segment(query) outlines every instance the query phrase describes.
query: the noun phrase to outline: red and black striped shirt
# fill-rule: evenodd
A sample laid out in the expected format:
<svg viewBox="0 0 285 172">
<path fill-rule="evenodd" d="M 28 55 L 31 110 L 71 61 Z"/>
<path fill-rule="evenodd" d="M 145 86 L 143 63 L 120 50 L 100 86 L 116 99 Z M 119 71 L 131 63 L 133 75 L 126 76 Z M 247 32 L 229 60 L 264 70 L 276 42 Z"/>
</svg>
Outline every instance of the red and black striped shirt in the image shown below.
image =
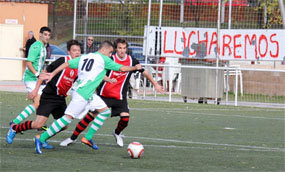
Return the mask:
<svg viewBox="0 0 285 172">
<path fill-rule="evenodd" d="M 133 73 L 131 72 L 112 71 L 108 71 L 106 75 L 110 78 L 114 78 L 118 81 L 117 82 L 112 84 L 108 82 L 104 82 L 103 85 L 102 83 L 98 90 L 98 94 L 101 96 L 109 98 L 114 98 L 120 100 L 122 100 L 126 98 L 127 96 L 127 90 L 131 74 Z M 124 58 L 126 59 L 120 59 L 117 54 L 112 55 L 112 59 L 117 63 L 126 66 L 134 66 L 138 64 L 140 63 L 134 58 L 128 55 Z"/>
</svg>

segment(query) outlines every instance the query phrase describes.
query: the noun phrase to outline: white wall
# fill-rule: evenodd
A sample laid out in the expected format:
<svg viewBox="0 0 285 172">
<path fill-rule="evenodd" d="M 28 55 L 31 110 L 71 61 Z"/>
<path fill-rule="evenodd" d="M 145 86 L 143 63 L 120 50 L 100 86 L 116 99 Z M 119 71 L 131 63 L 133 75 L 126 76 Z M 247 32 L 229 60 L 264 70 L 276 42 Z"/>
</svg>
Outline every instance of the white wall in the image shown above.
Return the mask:
<svg viewBox="0 0 285 172">
<path fill-rule="evenodd" d="M 22 46 L 23 40 L 23 25 L 15 24 L 0 24 L 0 57 L 23 57 L 23 53 L 19 50 Z M 0 58 L 0 80 L 21 80 L 22 78 L 22 72 L 23 70 L 22 61 L 16 60 L 1 60 Z"/>
</svg>

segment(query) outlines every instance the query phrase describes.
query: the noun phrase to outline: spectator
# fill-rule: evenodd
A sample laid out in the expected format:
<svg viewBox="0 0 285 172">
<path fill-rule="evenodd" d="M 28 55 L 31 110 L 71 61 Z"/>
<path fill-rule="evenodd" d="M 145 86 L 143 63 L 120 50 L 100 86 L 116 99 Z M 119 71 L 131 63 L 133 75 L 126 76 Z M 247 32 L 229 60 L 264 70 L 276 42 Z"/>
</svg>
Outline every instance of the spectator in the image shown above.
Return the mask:
<svg viewBox="0 0 285 172">
<path fill-rule="evenodd" d="M 35 40 L 33 31 L 29 31 L 28 34 L 28 40 L 26 42 L 25 47 L 19 49 L 22 51 L 24 51 L 25 55 L 25 58 L 29 57 L 28 56 L 29 50 L 31 45 L 35 42 L 36 42 L 36 38 Z"/>
<path fill-rule="evenodd" d="M 94 53 L 94 52 L 98 51 L 98 47 L 94 44 L 94 37 L 92 36 L 88 36 L 87 41 L 86 54 L 90 53 Z"/>
</svg>

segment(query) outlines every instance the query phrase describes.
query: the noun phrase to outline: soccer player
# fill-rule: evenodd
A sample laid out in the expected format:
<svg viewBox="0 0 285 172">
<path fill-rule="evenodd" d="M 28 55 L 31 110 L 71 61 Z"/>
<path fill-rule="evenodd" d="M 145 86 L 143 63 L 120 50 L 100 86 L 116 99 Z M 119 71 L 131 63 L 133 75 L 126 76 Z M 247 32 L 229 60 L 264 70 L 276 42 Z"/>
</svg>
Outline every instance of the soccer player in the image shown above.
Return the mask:
<svg viewBox="0 0 285 172">
<path fill-rule="evenodd" d="M 72 94 L 72 99 L 70 103 L 65 111 L 65 115 L 59 119 L 53 122 L 51 126 L 43 133 L 40 135 L 35 136 L 35 145 L 37 154 L 42 154 L 41 148 L 43 143 L 49 138 L 56 134 L 64 127 L 70 124 L 74 118 L 78 118 L 78 117 L 85 109 L 87 105 L 90 105 L 89 110 L 94 111 L 95 109 L 99 113 L 94 120 L 90 128 L 85 136 L 80 140 L 85 144 L 95 149 L 99 148 L 93 143 L 92 138 L 96 131 L 102 126 L 104 122 L 110 115 L 110 111 L 104 102 L 99 96 L 95 94 L 95 91 L 105 76 L 107 70 L 110 70 L 127 72 L 141 69 L 141 65 L 137 65 L 133 67 L 120 65 L 111 60 L 108 56 L 112 56 L 111 55 L 113 51 L 113 47 L 112 43 L 108 41 L 104 41 L 100 46 L 98 52 L 94 53 L 90 53 L 64 63 L 51 73 L 47 73 L 42 79 L 47 79 L 49 83 L 52 77 L 65 68 L 69 66 L 71 68 L 78 68 L 78 84 Z"/>
<path fill-rule="evenodd" d="M 51 29 L 47 27 L 43 27 L 40 29 L 39 40 L 35 42 L 31 45 L 26 63 L 26 68 L 23 79 L 28 93 L 30 93 L 35 89 L 38 77 L 42 70 L 46 57 L 46 46 L 49 41 L 51 34 Z M 42 85 L 38 91 L 38 95 L 32 98 L 33 102 L 33 103 L 29 105 L 11 122 L 10 123 L 10 130 L 12 124 L 19 124 L 36 110 L 39 105 L 40 95 L 44 86 Z"/>
<path fill-rule="evenodd" d="M 63 116 L 64 112 L 66 108 L 66 103 L 65 98 L 69 89 L 70 89 L 73 83 L 77 76 L 77 69 L 70 69 L 69 67 L 64 70 L 56 75 L 46 86 L 43 90 L 40 99 L 40 104 L 37 109 L 36 118 L 34 122 L 29 120 L 19 124 L 12 124 L 9 130 L 8 134 L 6 138 L 8 144 L 12 143 L 16 133 L 27 130 L 41 128 L 45 124 L 48 119 L 49 115 L 52 114 L 54 119 L 58 119 Z M 47 67 L 47 72 L 51 72 L 55 70 L 59 66 L 64 63 L 72 59 L 79 57 L 81 54 L 81 47 L 80 49 L 81 44 L 76 40 L 71 40 L 67 42 L 67 48 L 69 56 L 59 58 Z M 35 97 L 43 80 L 39 79 L 37 83 L 36 88 L 32 91 L 36 94 L 30 97 Z M 43 146 L 45 147 L 52 148 L 46 142 Z"/>
<path fill-rule="evenodd" d="M 98 88 L 98 93 L 107 105 L 109 107 L 110 107 L 112 112 L 111 117 L 120 116 L 120 119 L 115 130 L 113 132 L 116 141 L 118 146 L 123 147 L 123 141 L 121 133 L 128 126 L 129 118 L 129 111 L 127 99 L 127 89 L 132 72 L 125 73 L 121 72 L 112 71 L 108 71 L 107 75 L 111 80 L 115 79 L 117 82 L 113 83 L 108 83 L 106 82 L 100 85 L 102 86 Z M 115 41 L 116 55 L 115 53 L 112 57 L 113 60 L 118 63 L 123 65 L 132 66 L 139 64 L 139 62 L 134 58 L 126 54 L 128 44 L 126 40 L 120 38 Z M 66 139 L 59 144 L 62 146 L 67 146 L 72 143 L 75 142 L 78 136 L 88 125 L 94 118 L 89 112 L 78 124 L 71 137 Z M 157 92 L 163 93 L 162 85 L 161 87 L 146 70 L 141 70 L 142 74 L 151 81 L 155 88 Z"/>
</svg>

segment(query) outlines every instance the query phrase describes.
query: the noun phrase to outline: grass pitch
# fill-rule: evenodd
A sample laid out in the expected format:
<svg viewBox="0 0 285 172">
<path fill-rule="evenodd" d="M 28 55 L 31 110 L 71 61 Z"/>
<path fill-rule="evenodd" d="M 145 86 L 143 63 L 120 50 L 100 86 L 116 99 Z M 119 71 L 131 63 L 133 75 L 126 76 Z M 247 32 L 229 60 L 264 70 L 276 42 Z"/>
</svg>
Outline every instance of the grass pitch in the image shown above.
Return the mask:
<svg viewBox="0 0 285 172">
<path fill-rule="evenodd" d="M 240 107 L 192 104 L 129 100 L 130 112 L 131 116 L 129 126 L 124 132 L 124 148 L 118 148 L 111 133 L 115 127 L 119 118 L 109 118 L 97 133 L 93 139 L 100 149 L 95 151 L 79 142 L 68 147 L 60 147 L 58 143 L 70 136 L 78 121 L 74 120 L 68 129 L 58 134 L 48 141 L 56 148 L 52 150 L 43 150 L 43 155 L 37 155 L 34 148 L 33 137 L 39 132 L 35 130 L 26 131 L 23 135 L 17 134 L 11 146 L 6 143 L 6 134 L 8 130 L 8 124 L 30 102 L 26 100 L 26 94 L 18 93 L 0 92 L 0 142 L 1 162 L 0 171 L 124 171 L 285 171 L 284 162 L 285 151 L 284 136 L 285 109 L 273 109 Z M 141 159 L 132 159 L 128 157 L 127 150 L 128 144 L 134 141 L 142 142 L 146 151 Z M 53 117 L 49 117 L 48 126 L 53 121 Z M 28 119 L 35 119 L 34 114 Z M 84 132 L 79 139 L 86 133 Z"/>
</svg>

